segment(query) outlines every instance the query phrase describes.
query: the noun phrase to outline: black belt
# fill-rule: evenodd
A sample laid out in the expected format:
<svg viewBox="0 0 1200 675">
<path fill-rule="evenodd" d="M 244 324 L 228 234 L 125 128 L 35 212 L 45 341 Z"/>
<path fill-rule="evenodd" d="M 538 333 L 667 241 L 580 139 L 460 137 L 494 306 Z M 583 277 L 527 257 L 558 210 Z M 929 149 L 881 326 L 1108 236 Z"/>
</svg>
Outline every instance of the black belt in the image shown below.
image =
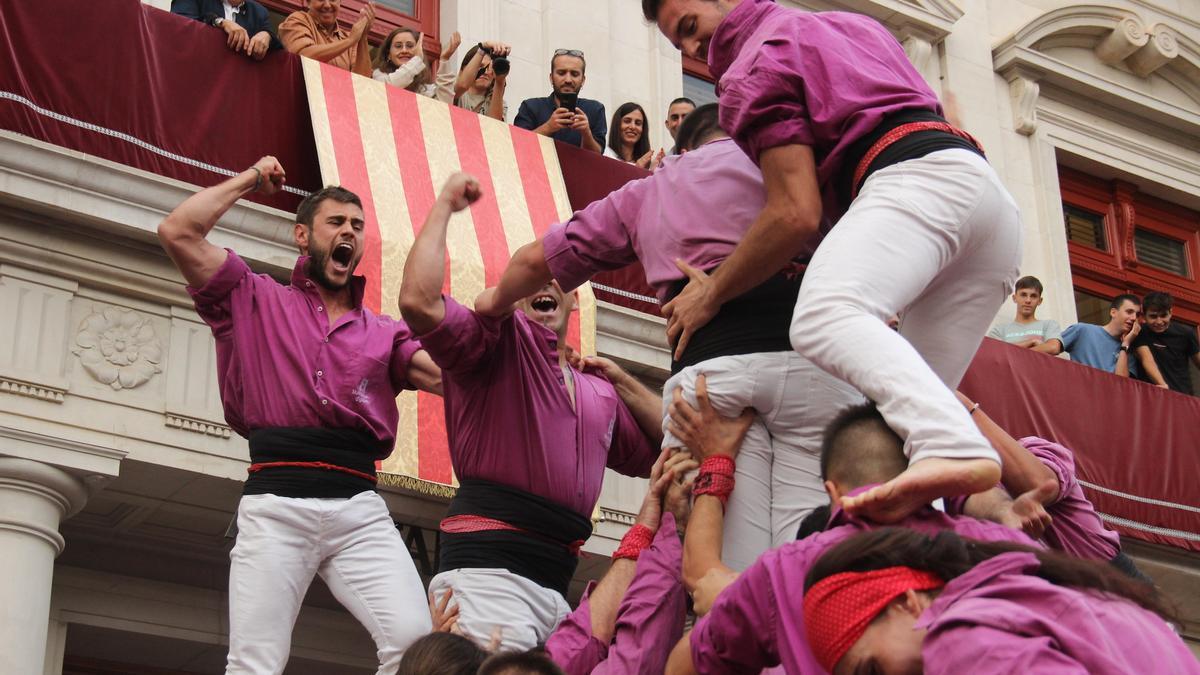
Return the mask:
<svg viewBox="0 0 1200 675">
<path fill-rule="evenodd" d="M 770 352 L 792 351 L 789 330 L 802 278 L 803 263 L 797 261 L 792 267 L 773 276 L 758 286 L 722 305 L 715 317 L 692 335 L 681 359 L 672 361 L 671 372 L 675 374 L 687 367 L 722 356 Z M 677 282 L 668 292 L 668 300 L 681 293 L 688 280 L 684 279 Z"/>
<path fill-rule="evenodd" d="M 440 540 L 438 573 L 456 569 L 487 568 L 502 568 L 566 596 L 578 559 L 578 544 L 591 536 L 592 524 L 589 518 L 543 497 L 512 487 L 484 480 L 463 480 L 449 506 L 446 520 L 462 522 L 475 515 L 482 521 L 497 521 L 510 527 L 506 529 L 486 527 L 477 531 L 442 531 Z"/>
<path fill-rule="evenodd" d="M 242 494 L 272 494 L 285 497 L 308 498 L 347 498 L 375 488 L 375 460 L 379 443 L 371 434 L 357 430 L 293 427 L 276 427 L 252 430 L 249 438 L 251 466 Z"/>
</svg>

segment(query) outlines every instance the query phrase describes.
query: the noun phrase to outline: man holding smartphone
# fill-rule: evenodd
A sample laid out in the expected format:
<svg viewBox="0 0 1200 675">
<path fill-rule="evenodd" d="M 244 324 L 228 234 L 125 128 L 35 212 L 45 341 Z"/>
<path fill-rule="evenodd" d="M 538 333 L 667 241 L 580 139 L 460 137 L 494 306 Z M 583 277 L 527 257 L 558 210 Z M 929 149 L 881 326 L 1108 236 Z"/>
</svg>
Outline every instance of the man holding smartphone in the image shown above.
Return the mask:
<svg viewBox="0 0 1200 675">
<path fill-rule="evenodd" d="M 516 126 L 598 153 L 602 152 L 606 140 L 607 128 L 605 108 L 599 101 L 578 97 L 585 80 L 586 61 L 582 51 L 571 49 L 557 49 L 552 57 L 550 79 L 553 91 L 549 97 L 527 99 L 522 102 L 514 122 Z"/>
</svg>

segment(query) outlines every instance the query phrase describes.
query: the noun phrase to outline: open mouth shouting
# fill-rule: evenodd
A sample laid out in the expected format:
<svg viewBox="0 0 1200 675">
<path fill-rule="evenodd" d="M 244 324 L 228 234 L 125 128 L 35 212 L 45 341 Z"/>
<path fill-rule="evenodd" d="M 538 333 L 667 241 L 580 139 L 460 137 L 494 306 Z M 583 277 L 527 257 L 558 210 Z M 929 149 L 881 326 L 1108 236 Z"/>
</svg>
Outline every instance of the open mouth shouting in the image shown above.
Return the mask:
<svg viewBox="0 0 1200 675">
<path fill-rule="evenodd" d="M 350 272 L 355 252 L 353 244 L 346 242 L 339 242 L 333 249 L 330 254 L 330 259 L 334 272 L 341 274 Z"/>
<path fill-rule="evenodd" d="M 541 315 L 552 316 L 555 314 L 559 306 L 558 300 L 549 294 L 542 294 L 534 297 L 530 302 L 530 306 L 534 312 Z"/>
</svg>

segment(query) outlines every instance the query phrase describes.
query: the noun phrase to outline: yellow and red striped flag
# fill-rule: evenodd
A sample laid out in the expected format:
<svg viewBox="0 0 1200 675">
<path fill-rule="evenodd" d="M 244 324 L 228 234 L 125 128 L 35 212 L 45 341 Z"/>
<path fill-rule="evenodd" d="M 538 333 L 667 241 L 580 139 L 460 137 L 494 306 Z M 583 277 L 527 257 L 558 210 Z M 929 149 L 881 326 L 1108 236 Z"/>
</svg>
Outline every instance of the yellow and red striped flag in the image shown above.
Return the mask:
<svg viewBox="0 0 1200 675">
<path fill-rule="evenodd" d="M 449 294 L 468 308 L 483 289 L 496 284 L 512 253 L 572 213 L 552 139 L 304 57 L 303 68 L 323 183 L 347 188 L 362 197 L 366 222 L 366 249 L 358 270 L 367 280 L 364 303 L 374 311 L 395 316 L 403 266 L 411 246 L 444 181 L 455 171 L 466 171 L 479 179 L 485 195 L 468 209 L 453 216 L 448 229 Z M 401 413 L 395 452 L 381 464 L 380 484 L 398 485 L 431 494 L 448 494 L 455 483 L 448 450 L 442 400 L 425 392 L 405 392 L 396 399 Z M 595 301 L 588 286 L 579 290 L 579 312 L 572 317 L 568 340 L 585 355 L 594 353 Z"/>
</svg>

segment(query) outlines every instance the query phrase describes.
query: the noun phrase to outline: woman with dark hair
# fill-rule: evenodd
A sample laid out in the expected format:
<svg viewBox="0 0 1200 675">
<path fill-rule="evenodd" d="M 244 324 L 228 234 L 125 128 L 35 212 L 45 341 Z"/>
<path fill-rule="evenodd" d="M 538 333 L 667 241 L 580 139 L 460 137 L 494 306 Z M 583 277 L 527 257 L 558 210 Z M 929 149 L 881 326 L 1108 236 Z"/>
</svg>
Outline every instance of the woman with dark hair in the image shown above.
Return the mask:
<svg viewBox="0 0 1200 675">
<path fill-rule="evenodd" d="M 824 554 L 807 574 L 804 596 L 804 618 L 809 644 L 818 660 L 833 675 L 852 673 L 1076 673 L 1098 675 L 1137 673 L 1200 673 L 1200 665 L 1164 619 L 1172 616 L 1153 586 L 1129 579 L 1106 565 L 1008 543 L 973 541 L 947 531 L 930 536 L 906 529 L 886 528 L 851 537 Z"/>
<path fill-rule="evenodd" d="M 504 99 L 508 69 L 507 57 L 511 50 L 508 44 L 492 41 L 478 43 L 469 49 L 463 59 L 457 79 L 454 85 L 455 105 L 501 121 L 506 121 L 507 105 Z M 493 66 L 493 58 L 501 61 L 500 66 Z"/>
<path fill-rule="evenodd" d="M 615 158 L 625 162 L 635 164 L 643 169 L 653 170 L 662 156 L 661 152 L 656 159 L 649 142 L 647 118 L 644 110 L 638 103 L 626 102 L 617 108 L 611 119 L 608 145 L 603 154 L 608 157 Z"/>
<path fill-rule="evenodd" d="M 435 80 L 432 76 L 422 50 L 423 34 L 411 28 L 401 27 L 388 34 L 379 49 L 373 63 L 373 79 L 448 103 L 453 100 L 453 86 L 456 76 L 450 59 L 461 43 L 461 35 L 455 32 L 446 48 L 440 53 L 440 66 Z"/>
<path fill-rule="evenodd" d="M 412 643 L 405 653 L 399 665 L 396 675 L 475 675 L 489 656 L 487 652 L 470 639 L 458 634 L 447 632 L 433 632 Z"/>
</svg>

